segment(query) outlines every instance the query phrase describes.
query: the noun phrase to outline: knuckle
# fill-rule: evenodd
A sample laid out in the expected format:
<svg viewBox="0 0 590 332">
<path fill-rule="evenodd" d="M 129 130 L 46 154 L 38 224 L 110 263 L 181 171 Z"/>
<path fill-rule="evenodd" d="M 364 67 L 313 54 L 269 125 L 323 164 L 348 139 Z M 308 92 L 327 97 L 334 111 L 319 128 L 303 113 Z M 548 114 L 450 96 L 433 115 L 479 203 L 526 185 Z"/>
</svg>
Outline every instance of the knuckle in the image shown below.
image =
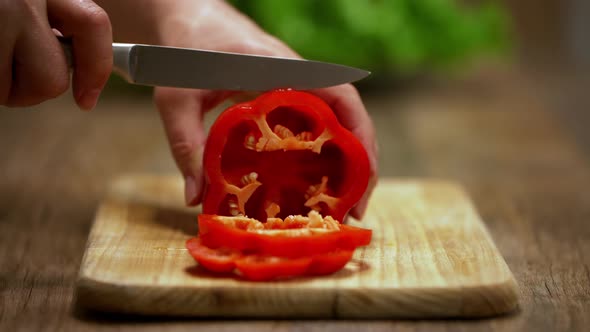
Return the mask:
<svg viewBox="0 0 590 332">
<path fill-rule="evenodd" d="M 83 13 L 80 18 L 83 22 L 89 26 L 94 29 L 110 29 L 110 20 L 108 14 L 101 8 L 95 5 L 90 7 L 83 11 Z"/>
<path fill-rule="evenodd" d="M 175 142 L 171 144 L 171 150 L 174 155 L 180 162 L 188 160 L 192 157 L 193 152 L 195 149 L 195 145 L 190 143 L 190 142 L 185 141 L 181 141 L 179 142 Z"/>
<path fill-rule="evenodd" d="M 175 161 L 180 170 L 184 173 L 190 173 L 194 167 L 195 161 L 198 157 L 197 152 L 198 152 L 197 145 L 187 141 L 180 141 L 178 142 L 173 142 L 170 144 L 170 148 Z"/>
</svg>

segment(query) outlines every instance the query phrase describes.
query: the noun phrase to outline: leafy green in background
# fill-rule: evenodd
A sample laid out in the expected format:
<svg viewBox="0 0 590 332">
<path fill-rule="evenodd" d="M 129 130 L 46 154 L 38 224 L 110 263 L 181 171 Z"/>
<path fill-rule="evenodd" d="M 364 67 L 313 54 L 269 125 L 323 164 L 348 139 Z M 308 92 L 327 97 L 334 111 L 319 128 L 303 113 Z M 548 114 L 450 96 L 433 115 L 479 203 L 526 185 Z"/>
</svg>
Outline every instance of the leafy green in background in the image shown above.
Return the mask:
<svg viewBox="0 0 590 332">
<path fill-rule="evenodd" d="M 481 53 L 503 51 L 507 45 L 507 15 L 497 3 L 479 1 L 475 4 L 465 5 L 453 0 L 231 0 L 232 4 L 255 20 L 266 30 L 284 41 L 304 57 L 310 59 L 334 62 L 360 67 L 382 74 L 410 74 L 427 69 L 444 68 Z"/>
</svg>

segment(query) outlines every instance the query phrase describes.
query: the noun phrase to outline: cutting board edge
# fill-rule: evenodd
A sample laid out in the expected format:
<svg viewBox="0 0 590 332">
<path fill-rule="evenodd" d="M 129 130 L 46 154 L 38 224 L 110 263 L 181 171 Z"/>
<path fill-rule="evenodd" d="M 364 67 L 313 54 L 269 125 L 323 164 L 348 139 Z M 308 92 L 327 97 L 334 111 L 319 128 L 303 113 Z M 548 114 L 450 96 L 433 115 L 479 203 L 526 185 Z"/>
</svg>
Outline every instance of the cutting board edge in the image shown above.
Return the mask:
<svg viewBox="0 0 590 332">
<path fill-rule="evenodd" d="M 272 293 L 267 303 L 251 311 L 237 304 L 236 297 L 248 296 L 248 289 L 237 287 L 220 287 L 216 288 L 183 286 L 170 286 L 164 291 L 156 285 L 119 283 L 80 275 L 76 284 L 75 295 L 76 305 L 88 309 L 104 312 L 185 317 L 288 318 L 345 318 L 368 319 L 403 318 L 454 318 L 465 317 L 478 318 L 498 316 L 511 313 L 519 309 L 519 288 L 513 276 L 510 272 L 504 281 L 467 287 L 397 288 L 370 287 L 350 288 L 332 288 L 298 287 L 299 291 L 320 298 L 328 298 L 324 311 L 311 311 L 293 312 L 293 308 L 288 304 L 282 303 L 283 307 L 277 305 L 276 296 L 286 295 L 292 290 L 286 289 L 277 289 L 270 285 L 257 289 L 266 294 Z M 201 289 L 201 298 L 212 299 L 215 304 L 206 306 L 191 306 L 185 311 L 170 312 L 168 308 L 160 310 L 145 305 L 146 302 L 161 301 L 167 298 L 177 298 Z M 440 301 L 442 311 L 432 310 L 432 302 Z M 383 302 L 383 296 L 388 289 L 388 301 Z M 117 301 L 111 301 L 112 295 L 117 292 Z M 379 304 L 371 299 L 380 298 Z M 147 299 L 144 294 L 150 294 Z"/>
</svg>

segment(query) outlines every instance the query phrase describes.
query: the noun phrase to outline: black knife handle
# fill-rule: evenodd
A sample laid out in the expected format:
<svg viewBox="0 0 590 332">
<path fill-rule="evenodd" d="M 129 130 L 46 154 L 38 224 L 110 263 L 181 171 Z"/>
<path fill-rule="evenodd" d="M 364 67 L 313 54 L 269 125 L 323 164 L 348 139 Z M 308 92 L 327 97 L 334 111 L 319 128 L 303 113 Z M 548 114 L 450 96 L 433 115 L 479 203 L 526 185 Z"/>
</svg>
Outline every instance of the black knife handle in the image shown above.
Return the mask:
<svg viewBox="0 0 590 332">
<path fill-rule="evenodd" d="M 61 36 L 56 36 L 64 52 L 66 58 L 67 64 L 69 68 L 73 68 L 74 63 L 73 61 L 73 57 L 72 42 L 70 38 L 68 38 Z"/>
</svg>

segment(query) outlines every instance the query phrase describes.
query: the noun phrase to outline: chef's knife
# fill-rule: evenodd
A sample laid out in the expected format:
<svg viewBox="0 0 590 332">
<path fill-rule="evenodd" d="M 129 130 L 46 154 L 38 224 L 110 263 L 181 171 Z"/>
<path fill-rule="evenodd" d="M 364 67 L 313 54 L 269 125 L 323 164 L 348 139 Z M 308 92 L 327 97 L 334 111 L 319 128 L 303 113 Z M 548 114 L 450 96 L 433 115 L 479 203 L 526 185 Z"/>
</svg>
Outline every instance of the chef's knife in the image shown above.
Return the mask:
<svg viewBox="0 0 590 332">
<path fill-rule="evenodd" d="M 223 90 L 236 90 L 259 91 L 281 88 L 308 89 L 327 87 L 356 81 L 365 77 L 371 73 L 360 69 L 336 64 L 306 60 L 211 51 L 207 50 L 168 47 L 139 44 L 113 43 L 114 70 L 124 77 L 128 82 L 141 85 Z M 71 65 L 72 56 L 71 45 L 68 39 L 58 37 Z"/>
</svg>

